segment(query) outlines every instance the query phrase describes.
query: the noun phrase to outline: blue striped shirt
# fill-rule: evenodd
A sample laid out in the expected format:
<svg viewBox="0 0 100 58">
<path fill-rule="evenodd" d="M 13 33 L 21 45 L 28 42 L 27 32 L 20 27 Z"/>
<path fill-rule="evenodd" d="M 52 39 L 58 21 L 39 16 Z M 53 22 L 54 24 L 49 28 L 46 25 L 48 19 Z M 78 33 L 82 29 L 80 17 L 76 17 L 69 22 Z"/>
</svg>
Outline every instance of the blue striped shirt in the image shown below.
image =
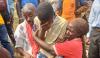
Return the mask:
<svg viewBox="0 0 100 58">
<path fill-rule="evenodd" d="M 95 0 L 92 5 L 91 11 L 89 17 L 88 21 L 89 23 L 89 33 L 87 35 L 89 38 L 90 34 L 90 33 L 93 27 L 99 27 L 100 29 L 100 0 Z"/>
</svg>

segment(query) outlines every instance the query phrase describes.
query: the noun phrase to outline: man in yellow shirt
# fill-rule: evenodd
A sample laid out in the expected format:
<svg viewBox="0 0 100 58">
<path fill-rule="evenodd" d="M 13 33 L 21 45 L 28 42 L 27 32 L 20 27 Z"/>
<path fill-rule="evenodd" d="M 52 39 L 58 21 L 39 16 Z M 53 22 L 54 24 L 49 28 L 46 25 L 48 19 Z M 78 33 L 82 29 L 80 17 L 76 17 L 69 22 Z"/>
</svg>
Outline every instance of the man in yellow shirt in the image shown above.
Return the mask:
<svg viewBox="0 0 100 58">
<path fill-rule="evenodd" d="M 63 18 L 59 16 L 56 16 L 51 27 L 50 28 L 47 32 L 45 38 L 45 42 L 51 45 L 54 44 L 63 39 L 63 35 L 65 34 L 66 28 L 68 24 L 68 22 Z M 54 56 L 47 52 L 43 49 L 40 49 L 40 52 L 45 55 L 49 58 L 53 58 Z M 59 39 L 59 40 L 56 39 L 60 38 Z"/>
</svg>

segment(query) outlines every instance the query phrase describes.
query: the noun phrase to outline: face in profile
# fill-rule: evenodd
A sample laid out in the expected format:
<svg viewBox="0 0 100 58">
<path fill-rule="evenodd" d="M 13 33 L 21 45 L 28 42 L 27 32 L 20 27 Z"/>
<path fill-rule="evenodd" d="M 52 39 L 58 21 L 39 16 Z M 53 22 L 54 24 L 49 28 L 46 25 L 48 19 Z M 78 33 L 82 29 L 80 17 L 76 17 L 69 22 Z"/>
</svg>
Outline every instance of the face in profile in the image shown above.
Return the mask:
<svg viewBox="0 0 100 58">
<path fill-rule="evenodd" d="M 73 28 L 73 25 L 70 23 L 69 25 L 68 23 L 68 27 L 67 25 L 66 31 L 63 37 L 64 38 L 57 38 L 56 42 L 64 42 L 65 40 L 69 40 L 73 39 L 73 38 L 75 34 L 75 32 Z"/>
<path fill-rule="evenodd" d="M 55 17 L 54 16 L 50 17 L 48 21 L 45 22 L 44 20 L 41 24 L 41 26 L 43 30 L 47 30 L 50 29 L 53 23 L 53 19 L 55 19 Z"/>
<path fill-rule="evenodd" d="M 50 29 L 51 25 L 52 27 L 53 20 L 52 18 L 52 20 L 48 20 L 48 21 L 42 24 L 41 25 L 41 26 L 43 30 L 47 30 Z"/>
<path fill-rule="evenodd" d="M 74 29 L 73 24 L 69 23 L 66 29 L 65 36 L 64 34 L 64 39 L 70 40 L 74 38 L 75 37 L 75 33 L 76 33 Z"/>
</svg>

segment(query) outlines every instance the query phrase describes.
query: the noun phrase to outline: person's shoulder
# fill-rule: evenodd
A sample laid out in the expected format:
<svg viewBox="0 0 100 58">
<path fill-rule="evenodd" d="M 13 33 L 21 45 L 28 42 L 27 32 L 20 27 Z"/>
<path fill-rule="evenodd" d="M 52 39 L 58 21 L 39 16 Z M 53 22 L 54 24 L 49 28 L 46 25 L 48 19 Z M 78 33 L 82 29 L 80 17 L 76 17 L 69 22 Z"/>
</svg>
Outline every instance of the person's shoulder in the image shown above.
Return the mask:
<svg viewBox="0 0 100 58">
<path fill-rule="evenodd" d="M 60 16 L 56 16 L 56 18 L 58 18 L 62 21 L 66 22 L 68 21 L 64 18 Z"/>
<path fill-rule="evenodd" d="M 25 26 L 26 22 L 25 21 L 21 23 L 17 26 L 16 30 L 23 30 L 26 25 Z"/>
<path fill-rule="evenodd" d="M 41 22 L 38 17 L 37 15 L 34 19 L 34 24 L 37 24 L 35 25 L 39 24 L 39 26 Z"/>
<path fill-rule="evenodd" d="M 40 21 L 37 15 L 34 19 L 34 21 Z"/>
<path fill-rule="evenodd" d="M 57 23 L 60 22 L 58 23 L 63 23 L 68 24 L 68 21 L 64 18 L 60 16 L 56 16 L 55 20 L 53 21 Z"/>
<path fill-rule="evenodd" d="M 25 21 L 19 24 L 17 25 L 20 26 L 24 26 L 25 25 Z"/>
<path fill-rule="evenodd" d="M 82 43 L 81 38 L 77 38 L 73 39 L 69 41 L 71 45 L 72 44 L 81 44 Z"/>
</svg>

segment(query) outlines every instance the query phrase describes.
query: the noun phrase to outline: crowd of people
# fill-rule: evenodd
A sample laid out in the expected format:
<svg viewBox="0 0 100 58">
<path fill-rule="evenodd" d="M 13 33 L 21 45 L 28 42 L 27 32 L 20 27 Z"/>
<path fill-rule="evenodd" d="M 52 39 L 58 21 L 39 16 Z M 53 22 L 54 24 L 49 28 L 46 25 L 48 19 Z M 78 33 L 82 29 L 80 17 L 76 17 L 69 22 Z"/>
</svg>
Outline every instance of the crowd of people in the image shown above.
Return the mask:
<svg viewBox="0 0 100 58">
<path fill-rule="evenodd" d="M 100 35 L 99 37 L 100 31 L 100 22 L 99 24 L 100 18 L 100 9 L 99 11 L 100 4 L 100 0 L 0 0 L 0 58 L 18 58 L 18 57 L 15 56 L 15 49 L 20 56 L 19 58 L 95 58 L 99 58 L 100 56 Z M 13 29 L 14 17 L 14 13 L 15 9 L 17 11 L 16 13 L 18 16 L 18 25 L 15 30 Z M 89 46 L 89 48 L 87 51 L 87 46 Z M 12 44 L 10 43 L 12 42 Z M 11 42 L 10 41 L 11 39 Z"/>
</svg>

